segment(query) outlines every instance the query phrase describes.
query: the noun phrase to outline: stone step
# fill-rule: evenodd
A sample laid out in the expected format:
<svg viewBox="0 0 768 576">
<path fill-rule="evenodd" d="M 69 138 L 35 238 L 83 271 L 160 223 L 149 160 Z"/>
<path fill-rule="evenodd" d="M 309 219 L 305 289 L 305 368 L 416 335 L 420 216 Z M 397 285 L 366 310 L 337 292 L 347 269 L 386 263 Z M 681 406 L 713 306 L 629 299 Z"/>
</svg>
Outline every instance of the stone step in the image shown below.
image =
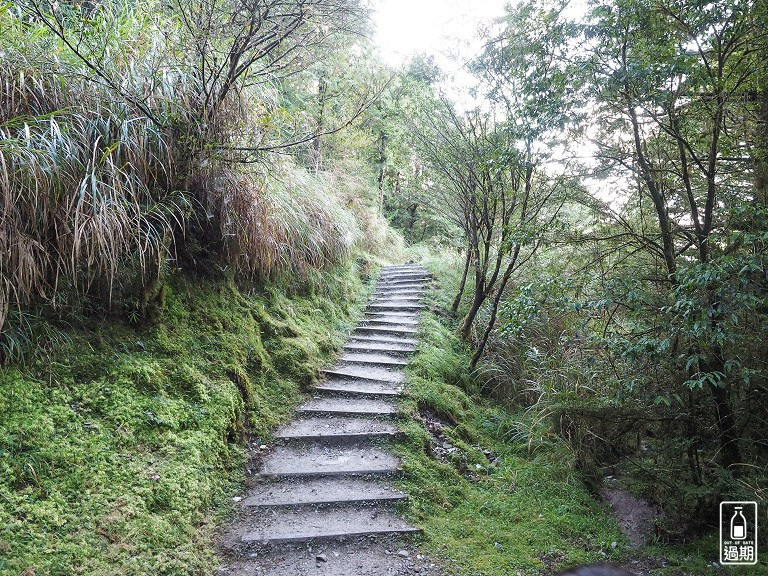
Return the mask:
<svg viewBox="0 0 768 576">
<path fill-rule="evenodd" d="M 398 281 L 406 281 L 424 283 L 430 282 L 434 279 L 431 275 L 420 272 L 408 272 L 410 273 L 385 274 L 378 277 L 375 283 L 378 284 L 385 284 Z"/>
<path fill-rule="evenodd" d="M 316 541 L 372 535 L 420 533 L 420 531 L 391 512 L 377 508 L 365 507 L 345 508 L 336 509 L 306 510 L 276 510 L 271 514 L 249 517 L 239 531 L 241 534 L 240 541 L 245 544 L 270 544 L 302 541 Z"/>
<path fill-rule="evenodd" d="M 378 334 L 374 333 L 364 334 L 356 334 L 352 333 L 350 337 L 349 343 L 371 343 L 382 344 L 389 343 L 407 346 L 415 346 L 419 343 L 417 339 L 396 335 L 388 334 Z"/>
<path fill-rule="evenodd" d="M 274 436 L 278 439 L 285 440 L 353 441 L 371 438 L 385 437 L 390 438 L 398 434 L 398 429 L 393 423 L 371 418 L 361 418 L 335 416 L 331 417 L 309 417 L 295 420 L 281 427 Z"/>
<path fill-rule="evenodd" d="M 411 268 L 402 268 L 382 269 L 378 277 L 381 278 L 402 275 L 431 275 L 425 268 L 421 267 L 413 267 Z"/>
<path fill-rule="evenodd" d="M 354 538 L 320 543 L 315 546 L 308 546 L 306 542 L 291 542 L 260 547 L 255 560 L 238 553 L 226 559 L 225 569 L 215 572 L 213 576 L 310 576 L 315 574 L 329 576 L 437 576 L 444 572 L 435 566 L 434 560 L 421 554 L 422 550 L 414 547 L 411 535 L 379 535 L 374 538 Z M 239 549 L 243 544 L 237 541 L 234 546 Z M 318 561 L 318 554 L 323 554 L 323 561 Z M 399 551 L 408 552 L 408 556 L 401 555 Z"/>
<path fill-rule="evenodd" d="M 373 298 L 400 297 L 423 297 L 425 293 L 425 290 L 419 290 L 409 289 L 407 290 L 401 290 L 379 291 L 373 292 L 371 296 Z"/>
<path fill-rule="evenodd" d="M 399 313 L 373 312 L 369 312 L 363 320 L 363 323 L 369 323 L 373 322 L 380 323 L 399 323 L 407 325 L 417 326 L 420 322 L 419 314 L 411 312 Z"/>
<path fill-rule="evenodd" d="M 377 447 L 365 446 L 332 446 L 312 444 L 305 446 L 276 446 L 263 458 L 259 478 L 288 477 L 392 474 L 399 470 L 400 462 L 398 458 L 387 451 Z"/>
<path fill-rule="evenodd" d="M 358 326 L 355 331 L 359 335 L 377 335 L 382 336 L 387 335 L 409 337 L 417 334 L 418 330 L 414 328 L 404 327 L 363 326 Z"/>
<path fill-rule="evenodd" d="M 393 279 L 385 282 L 378 282 L 375 286 L 375 291 L 382 291 L 395 290 L 407 288 L 418 288 L 422 289 L 426 288 L 426 284 L 424 281 L 412 279 L 401 279 L 397 280 Z"/>
<path fill-rule="evenodd" d="M 350 352 L 342 355 L 338 360 L 339 363 L 356 365 L 361 363 L 389 367 L 403 367 L 408 365 L 408 361 L 401 357 L 391 356 L 386 354 L 376 353 L 360 353 Z"/>
<path fill-rule="evenodd" d="M 425 309 L 426 305 L 415 303 L 387 303 L 381 304 L 377 303 L 369 304 L 368 309 L 372 311 L 419 311 Z"/>
<path fill-rule="evenodd" d="M 420 264 L 414 264 L 384 266 L 380 269 L 380 273 L 388 273 L 396 271 L 414 271 L 425 272 L 427 271 L 426 267 Z"/>
<path fill-rule="evenodd" d="M 317 505 L 382 502 L 389 502 L 405 499 L 407 495 L 384 483 L 371 479 L 334 477 L 335 478 L 303 478 L 289 482 L 283 481 L 263 482 L 251 489 L 241 503 L 245 508 L 258 507 Z"/>
<path fill-rule="evenodd" d="M 402 383 L 404 379 L 404 373 L 388 369 L 384 367 L 365 364 L 340 366 L 333 369 L 323 371 L 326 376 L 331 377 L 337 377 L 345 379 L 359 379 L 372 380 L 397 384 Z"/>
<path fill-rule="evenodd" d="M 314 398 L 299 407 L 298 411 L 303 414 L 321 414 L 354 415 L 391 416 L 397 414 L 397 407 L 391 402 L 379 399 L 365 398 Z"/>
<path fill-rule="evenodd" d="M 371 320 L 365 319 L 357 328 L 369 328 L 385 330 L 396 329 L 414 330 L 418 331 L 419 327 L 419 323 L 406 323 L 401 320 L 400 321 L 382 320 Z"/>
<path fill-rule="evenodd" d="M 367 323 L 372 322 L 396 324 L 402 321 L 405 322 L 407 327 L 415 328 L 421 323 L 420 313 L 411 311 L 401 312 L 376 312 L 368 311 L 359 325 L 367 325 Z"/>
<path fill-rule="evenodd" d="M 410 285 L 406 288 L 417 288 L 426 289 L 427 285 L 431 282 L 431 278 L 419 277 L 415 276 L 413 277 L 396 277 L 378 280 L 374 286 L 374 290 L 388 290 L 390 291 L 403 289 L 403 285 Z"/>
<path fill-rule="evenodd" d="M 373 298 L 370 302 L 370 304 L 402 304 L 406 305 L 415 304 L 420 304 L 424 301 L 420 298 L 414 297 L 407 297 L 403 298 L 399 297 L 395 297 L 391 298 Z"/>
<path fill-rule="evenodd" d="M 373 294 L 383 293 L 387 293 L 395 291 L 410 290 L 426 291 L 426 287 L 424 283 L 418 282 L 407 282 L 394 285 L 388 284 L 374 286 Z"/>
<path fill-rule="evenodd" d="M 395 343 L 394 342 L 386 343 L 358 341 L 351 341 L 344 345 L 345 350 L 353 353 L 368 352 L 380 352 L 395 356 L 397 355 L 406 356 L 415 353 L 417 349 L 415 346 L 411 345 Z"/>
<path fill-rule="evenodd" d="M 385 325 L 390 326 L 394 325 L 408 327 L 415 327 L 419 325 L 419 318 L 411 316 L 411 317 L 394 314 L 383 314 L 377 311 L 376 316 L 368 316 L 362 320 L 366 326 L 374 326 Z"/>
<path fill-rule="evenodd" d="M 365 380 L 361 379 L 355 380 L 332 379 L 323 382 L 315 387 L 315 391 L 328 395 L 334 394 L 341 395 L 368 396 L 397 396 L 401 394 L 403 389 L 402 385 L 372 380 Z"/>
<path fill-rule="evenodd" d="M 425 276 L 431 279 L 432 275 L 428 271 L 423 268 L 412 268 L 408 270 L 400 269 L 402 270 L 382 270 L 379 274 L 379 278 L 387 278 L 403 276 Z"/>
<path fill-rule="evenodd" d="M 380 281 L 373 285 L 373 292 L 380 291 L 388 292 L 401 291 L 417 291 L 422 292 L 427 290 L 429 282 L 424 280 L 404 278 L 402 279 L 393 279 L 395 278 L 384 281 Z"/>
</svg>

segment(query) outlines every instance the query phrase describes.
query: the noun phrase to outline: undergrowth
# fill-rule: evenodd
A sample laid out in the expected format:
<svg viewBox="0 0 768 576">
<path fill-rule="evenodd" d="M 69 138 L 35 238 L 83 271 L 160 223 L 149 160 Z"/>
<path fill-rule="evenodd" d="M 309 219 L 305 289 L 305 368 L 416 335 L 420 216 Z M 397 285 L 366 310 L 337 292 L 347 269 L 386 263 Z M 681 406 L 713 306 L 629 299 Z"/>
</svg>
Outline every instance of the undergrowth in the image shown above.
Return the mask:
<svg viewBox="0 0 768 576">
<path fill-rule="evenodd" d="M 229 498 L 242 480 L 244 457 L 242 439 L 249 433 L 262 442 L 278 424 L 288 418 L 303 389 L 317 378 L 319 370 L 341 343 L 342 333 L 349 327 L 366 294 L 357 265 L 321 273 L 297 286 L 274 283 L 252 289 L 229 281 L 172 276 L 163 292 L 162 319 L 148 330 L 129 323 L 91 321 L 66 331 L 68 338 L 54 344 L 48 361 L 36 360 L 23 367 L 5 368 L 0 375 L 0 575 L 206 575 L 216 563 L 211 539 L 216 518 L 227 512 Z"/>
<path fill-rule="evenodd" d="M 408 514 L 423 528 L 428 548 L 442 560 L 450 573 L 507 576 L 511 574 L 539 574 L 544 570 L 593 561 L 617 560 L 626 544 L 616 522 L 605 508 L 595 501 L 582 481 L 564 444 L 549 433 L 531 440 L 525 427 L 515 415 L 472 393 L 472 378 L 466 368 L 470 356 L 451 331 L 430 314 L 422 323 L 420 350 L 410 366 L 408 398 L 402 405 L 411 422 L 405 426 L 407 440 L 399 447 L 405 473 L 404 488 L 409 494 Z"/>
<path fill-rule="evenodd" d="M 425 298 L 432 310 L 422 318 L 419 349 L 409 366 L 407 397 L 402 403 L 404 441 L 398 446 L 405 474 L 402 487 L 409 495 L 406 512 L 424 531 L 425 545 L 435 557 L 441 559 L 448 574 L 495 576 L 551 575 L 559 570 L 584 563 L 609 562 L 643 568 L 643 573 L 658 576 L 718 574 L 726 572 L 717 566 L 718 550 L 717 534 L 674 544 L 652 538 L 643 550 L 631 549 L 608 505 L 594 491 L 595 485 L 579 466 L 575 451 L 558 433 L 550 420 L 521 405 L 489 398 L 478 374 L 468 369 L 472 351 L 459 340 L 447 311 L 460 271 L 456 262 L 444 254 L 438 257 L 428 246 L 411 247 L 409 255 L 423 262 L 438 280 Z M 765 564 L 728 570 L 738 574 L 767 574 Z"/>
</svg>

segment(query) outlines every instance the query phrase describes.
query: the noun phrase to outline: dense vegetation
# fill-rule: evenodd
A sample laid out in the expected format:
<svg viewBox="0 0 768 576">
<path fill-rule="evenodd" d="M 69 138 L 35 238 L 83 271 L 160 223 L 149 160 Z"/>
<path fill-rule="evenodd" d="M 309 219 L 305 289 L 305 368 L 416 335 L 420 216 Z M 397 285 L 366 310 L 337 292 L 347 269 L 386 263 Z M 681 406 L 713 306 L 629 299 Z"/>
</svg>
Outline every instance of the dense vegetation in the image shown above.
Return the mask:
<svg viewBox="0 0 768 576">
<path fill-rule="evenodd" d="M 413 513 L 464 571 L 536 570 L 566 557 L 574 561 L 619 555 L 609 546 L 617 531 L 593 500 L 607 474 L 662 509 L 653 533 L 660 550 L 699 571 L 711 551 L 719 500 L 763 500 L 768 476 L 766 246 L 768 239 L 768 15 L 764 1 L 594 0 L 580 13 L 561 0 L 526 0 L 508 7 L 506 17 L 482 30 L 483 49 L 465 67 L 476 78 L 475 107 L 468 110 L 430 56 L 416 56 L 400 71 L 379 62 L 369 41 L 369 11 L 356 0 L 192 0 L 82 3 L 0 0 L 0 574 L 16 574 L 35 565 L 39 573 L 204 574 L 212 566 L 211 528 L 242 468 L 244 434 L 266 437 L 325 362 L 364 294 L 363 281 L 383 258 L 402 258 L 403 236 L 417 257 L 432 262 L 441 287 L 416 365 L 405 413 L 432 415 L 448 424 L 445 434 L 458 449 L 454 461 L 439 463 L 420 427 L 410 424 L 403 450 Z M 540 488 L 540 519 L 527 546 L 516 547 L 515 523 L 534 514 L 523 479 Z M 490 529 L 499 546 L 479 541 Z M 483 448 L 500 458 L 490 469 Z"/>
<path fill-rule="evenodd" d="M 357 117 L 382 86 L 359 71 L 375 72 L 377 64 L 355 48 L 365 16 L 352 2 L 213 2 L 0 3 L 0 412 L 0 574 L 209 574 L 216 563 L 213 530 L 242 479 L 246 441 L 264 442 L 331 359 L 365 297 L 364 281 L 374 272 L 380 253 L 398 259 L 403 242 L 377 211 L 375 172 L 362 148 L 347 152 L 346 139 L 365 138 L 361 127 L 334 134 Z"/>
<path fill-rule="evenodd" d="M 487 394 L 528 412 L 531 433 L 541 428 L 556 432 L 567 442 L 584 476 L 599 490 L 604 475 L 618 475 L 627 486 L 661 507 L 655 537 L 676 542 L 712 532 L 720 500 L 762 500 L 768 473 L 765 342 L 766 330 L 766 114 L 768 103 L 765 62 L 768 55 L 765 5 L 735 0 L 727 2 L 593 2 L 586 14 L 574 16 L 567 3 L 533 1 L 516 4 L 504 19 L 486 32 L 486 46 L 469 66 L 485 99 L 479 108 L 465 112 L 435 90 L 419 92 L 418 108 L 406 120 L 419 172 L 409 175 L 424 194 L 418 208 L 431 218 L 439 214 L 452 235 L 432 235 L 433 242 L 463 255 L 463 273 L 456 283 L 452 307 L 457 332 L 473 353 L 470 362 Z"/>
</svg>

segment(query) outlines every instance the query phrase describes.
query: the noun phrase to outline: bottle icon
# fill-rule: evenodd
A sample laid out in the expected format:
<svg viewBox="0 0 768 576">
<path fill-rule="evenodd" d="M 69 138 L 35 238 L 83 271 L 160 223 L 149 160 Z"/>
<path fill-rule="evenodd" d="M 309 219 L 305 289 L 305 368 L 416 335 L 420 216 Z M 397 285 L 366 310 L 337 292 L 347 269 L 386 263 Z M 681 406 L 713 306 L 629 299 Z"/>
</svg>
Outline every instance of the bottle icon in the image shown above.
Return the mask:
<svg viewBox="0 0 768 576">
<path fill-rule="evenodd" d="M 730 531 L 731 539 L 736 540 L 742 540 L 747 538 L 747 523 L 742 511 L 742 507 L 738 506 L 734 508 L 735 512 L 731 519 L 730 526 Z"/>
</svg>

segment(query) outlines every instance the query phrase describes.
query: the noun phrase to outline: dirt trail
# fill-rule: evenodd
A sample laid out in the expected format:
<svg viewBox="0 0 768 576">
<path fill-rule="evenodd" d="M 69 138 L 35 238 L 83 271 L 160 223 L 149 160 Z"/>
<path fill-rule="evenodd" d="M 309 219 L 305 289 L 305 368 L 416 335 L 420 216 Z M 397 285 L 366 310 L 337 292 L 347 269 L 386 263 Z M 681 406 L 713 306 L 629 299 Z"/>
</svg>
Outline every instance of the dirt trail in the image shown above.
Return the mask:
<svg viewBox="0 0 768 576">
<path fill-rule="evenodd" d="M 395 399 L 402 391 L 408 357 L 416 350 L 419 313 L 424 307 L 421 300 L 429 275 L 422 267 L 409 265 L 383 268 L 363 322 L 353 332 L 337 365 L 325 372 L 325 381 L 316 388 L 314 397 L 298 409 L 299 417 L 276 432 L 276 445 L 268 449 L 253 447 L 261 466 L 239 504 L 239 512 L 223 530 L 221 547 L 227 563 L 218 569 L 217 576 L 298 576 L 309 574 L 356 576 L 438 575 L 438 568 L 416 550 L 407 536 L 420 532 L 397 514 L 395 505 L 408 496 L 395 488 L 391 479 L 400 473 L 400 462 L 385 443 L 398 433 L 393 421 L 397 413 Z"/>
</svg>

